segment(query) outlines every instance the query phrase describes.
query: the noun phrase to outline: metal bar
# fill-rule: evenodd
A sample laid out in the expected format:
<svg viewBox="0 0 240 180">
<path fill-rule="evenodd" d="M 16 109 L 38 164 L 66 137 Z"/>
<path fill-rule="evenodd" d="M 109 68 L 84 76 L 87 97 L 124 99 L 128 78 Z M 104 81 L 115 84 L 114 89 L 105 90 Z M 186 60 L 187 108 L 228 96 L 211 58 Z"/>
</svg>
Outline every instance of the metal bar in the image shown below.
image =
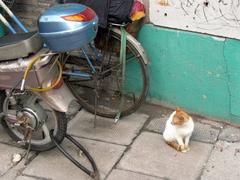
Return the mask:
<svg viewBox="0 0 240 180">
<path fill-rule="evenodd" d="M 11 23 L 10 25 L 6 19 L 5 19 L 1 13 L 0 14 L 0 19 L 4 25 L 8 28 L 11 33 L 16 34 L 16 33 L 15 29 L 11 26 Z"/>
<path fill-rule="evenodd" d="M 99 56 L 101 56 L 100 52 L 99 54 L 94 44 L 94 42 L 93 42 L 89 44 L 89 46 L 93 53 L 96 60 L 99 60 L 97 61 L 101 60 L 102 57 Z"/>
<path fill-rule="evenodd" d="M 126 62 L 126 41 L 127 43 L 126 34 L 127 36 L 126 31 L 123 26 L 120 27 L 121 31 L 121 41 L 120 58 L 120 64 L 122 64 L 122 81 L 120 87 L 121 85 L 121 99 L 119 107 L 119 110 L 115 118 L 115 123 L 117 123 L 119 119 L 120 119 L 124 104 L 125 100 L 123 95 L 124 89 L 125 78 Z"/>
<path fill-rule="evenodd" d="M 89 65 L 94 73 L 96 72 L 96 70 L 93 65 L 91 61 L 88 56 L 84 50 L 85 49 L 81 49 L 81 51 L 85 58 L 86 58 Z"/>
<path fill-rule="evenodd" d="M 15 22 L 19 27 L 21 30 L 22 28 L 22 31 L 26 33 L 29 32 L 24 26 L 12 12 L 5 4 L 2 0 L 0 0 L 0 5 L 8 14 Z"/>
<path fill-rule="evenodd" d="M 85 173 L 91 177 L 96 180 L 100 180 L 100 175 L 96 164 L 94 160 L 86 149 L 77 141 L 71 136 L 66 133 L 65 136 L 68 140 L 80 150 L 81 150 L 89 162 L 92 167 L 92 170 L 91 170 L 84 166 L 79 162 L 69 153 L 56 141 L 54 136 L 53 135 L 53 130 L 50 131 L 50 136 L 52 141 L 56 146 L 59 151 L 68 159 Z"/>
<path fill-rule="evenodd" d="M 63 72 L 63 75 L 68 76 L 74 76 L 78 77 L 89 78 L 90 80 L 91 77 L 92 76 L 86 73 L 78 72 Z"/>
</svg>

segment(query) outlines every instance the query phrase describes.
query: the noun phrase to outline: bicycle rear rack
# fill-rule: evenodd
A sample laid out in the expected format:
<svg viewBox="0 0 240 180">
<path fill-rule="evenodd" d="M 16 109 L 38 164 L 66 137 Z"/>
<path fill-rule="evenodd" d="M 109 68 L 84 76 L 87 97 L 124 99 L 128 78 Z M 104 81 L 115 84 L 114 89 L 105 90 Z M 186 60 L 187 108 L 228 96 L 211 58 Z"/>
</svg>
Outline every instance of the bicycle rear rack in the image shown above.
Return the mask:
<svg viewBox="0 0 240 180">
<path fill-rule="evenodd" d="M 0 0 L 0 6 L 11 18 L 17 25 L 22 31 L 26 33 L 29 32 L 16 16 L 15 16 L 9 8 L 3 1 L 4 0 Z M 8 28 L 11 33 L 15 34 L 17 33 L 13 26 L 6 20 L 6 17 L 5 19 L 1 13 L 0 14 L 0 21 L 2 21 L 4 25 Z M 13 0 L 12 1 L 10 0 L 5 0 L 6 3 L 11 6 L 14 2 Z"/>
</svg>

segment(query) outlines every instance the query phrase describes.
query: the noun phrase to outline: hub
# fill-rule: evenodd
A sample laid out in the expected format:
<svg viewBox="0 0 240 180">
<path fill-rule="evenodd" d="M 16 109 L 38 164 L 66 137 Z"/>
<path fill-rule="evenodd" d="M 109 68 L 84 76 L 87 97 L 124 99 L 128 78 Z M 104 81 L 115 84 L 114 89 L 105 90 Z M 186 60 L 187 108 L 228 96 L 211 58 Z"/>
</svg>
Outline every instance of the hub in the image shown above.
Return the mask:
<svg viewBox="0 0 240 180">
<path fill-rule="evenodd" d="M 31 96 L 31 97 L 24 101 L 23 106 L 17 113 L 17 120 L 16 124 L 21 125 L 21 126 L 30 128 L 35 131 L 36 131 L 41 128 L 47 118 L 47 115 L 45 109 L 41 106 L 39 101 L 38 99 Z"/>
<path fill-rule="evenodd" d="M 17 117 L 18 123 L 24 126 L 28 126 L 34 130 L 39 130 L 37 129 L 41 128 L 45 121 L 46 117 L 46 113 L 41 111 L 39 108 L 38 111 L 34 111 L 33 109 L 29 108 L 24 108 L 22 111 L 18 112 Z"/>
</svg>

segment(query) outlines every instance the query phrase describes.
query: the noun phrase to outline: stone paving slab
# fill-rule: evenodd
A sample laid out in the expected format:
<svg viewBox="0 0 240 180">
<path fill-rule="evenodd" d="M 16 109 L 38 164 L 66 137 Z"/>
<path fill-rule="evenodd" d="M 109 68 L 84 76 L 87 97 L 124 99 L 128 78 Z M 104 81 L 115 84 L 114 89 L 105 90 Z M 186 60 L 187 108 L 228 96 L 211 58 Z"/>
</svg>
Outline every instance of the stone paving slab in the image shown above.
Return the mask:
<svg viewBox="0 0 240 180">
<path fill-rule="evenodd" d="M 162 106 L 150 104 L 144 104 L 140 107 L 139 111 L 150 115 L 150 117 L 161 119 L 164 123 L 170 115 L 174 110 L 172 109 L 167 108 Z M 224 126 L 224 122 L 219 121 L 215 120 L 207 119 L 208 118 L 192 115 L 193 118 L 195 122 L 200 122 L 204 124 L 206 124 L 218 129 L 222 129 Z M 154 128 L 154 126 L 151 127 Z"/>
<path fill-rule="evenodd" d="M 207 124 L 218 129 L 223 129 L 224 125 L 225 127 L 224 122 L 217 121 L 211 120 L 204 118 L 196 117 L 194 118 L 197 122 L 198 121 L 204 124 Z"/>
<path fill-rule="evenodd" d="M 214 148 L 212 153 L 208 161 L 205 169 L 202 176 L 201 175 L 201 180 L 239 180 L 240 178 L 240 143 L 231 143 L 223 141 L 218 141 Z"/>
<path fill-rule="evenodd" d="M 25 151 L 26 150 L 22 149 L 16 147 L 3 144 L 0 144 L 0 176 L 3 176 L 9 169 L 13 168 L 16 164 L 15 165 L 12 161 L 13 155 L 14 153 L 18 153 L 23 155 Z"/>
<path fill-rule="evenodd" d="M 4 175 L 0 177 L 1 180 L 15 180 L 17 176 L 21 175 L 22 171 L 26 168 L 25 161 L 24 157 L 19 163 L 11 167 Z M 29 157 L 29 159 L 34 159 L 35 156 L 36 158 L 36 152 L 30 152 Z M 25 155 L 26 151 L 26 150 L 21 149 L 24 153 Z M 1 153 L 3 153 L 2 151 Z M 22 152 L 21 154 L 23 154 Z"/>
<path fill-rule="evenodd" d="M 13 141 L 9 136 L 5 130 L 3 128 L 1 124 L 0 127 L 0 142 L 7 143 L 12 143 Z"/>
<path fill-rule="evenodd" d="M 200 122 L 195 122 L 194 124 L 195 128 L 194 126 L 194 131 L 192 135 L 192 140 L 193 140 L 209 143 L 215 143 L 217 140 L 218 136 L 220 132 L 220 130 L 212 127 L 212 126 L 206 124 L 198 123 Z"/>
<path fill-rule="evenodd" d="M 114 143 L 124 145 L 129 145 L 139 132 L 148 118 L 148 115 L 144 114 L 139 114 L 135 113 L 119 120 L 119 121 L 116 125 L 113 121 L 113 119 L 109 119 L 100 117 L 97 117 L 96 123 L 96 127 L 94 129 L 93 119 L 94 121 L 94 115 L 82 110 L 74 119 L 69 122 L 69 128 L 68 132 L 73 135 L 79 137 L 83 137 L 91 139 Z"/>
<path fill-rule="evenodd" d="M 201 141 L 199 142 L 215 143 L 217 140 L 218 136 L 220 132 L 220 129 L 217 129 L 217 128 L 207 124 L 203 124 L 195 121 L 194 124 L 195 126 L 193 134 L 191 138 L 193 139 L 191 140 Z M 167 115 L 167 117 L 155 118 L 152 120 L 151 121 L 147 127 L 147 130 L 153 131 L 158 133 L 162 134 L 165 128 L 165 124 L 168 117 Z"/>
<path fill-rule="evenodd" d="M 20 176 L 15 179 L 16 180 L 40 180 L 39 178 L 35 178 L 26 176 Z M 44 179 L 40 179 L 42 180 Z"/>
<path fill-rule="evenodd" d="M 79 169 L 61 154 L 57 149 L 53 149 L 53 150 L 41 153 L 31 162 L 23 172 L 23 175 L 26 175 L 47 178 L 47 179 L 60 180 L 91 180 L 91 178 L 86 175 L 83 171 Z M 126 147 L 119 145 L 117 145 L 89 140 L 84 139 L 76 138 L 89 152 L 92 156 L 96 163 L 100 171 L 101 179 L 104 179 L 105 177 L 110 171 L 114 165 L 119 159 L 122 155 Z M 86 161 L 85 157 L 82 157 L 78 155 L 77 149 L 73 147 L 69 141 L 64 141 L 62 144 L 70 153 L 74 155 L 74 157 L 79 159 L 84 165 L 90 166 Z"/>
<path fill-rule="evenodd" d="M 240 142 L 240 128 L 230 127 L 232 126 L 226 126 L 222 131 L 219 136 L 219 140 L 227 141 L 232 142 Z"/>
<path fill-rule="evenodd" d="M 162 134 L 165 128 L 166 121 L 168 117 L 167 115 L 167 117 L 163 117 L 157 118 L 152 119 L 146 128 L 147 130 L 155 132 L 160 133 Z"/>
<path fill-rule="evenodd" d="M 172 148 L 166 145 L 163 139 L 162 135 L 154 133 L 144 132 L 135 140 L 129 151 L 125 154 L 120 162 L 117 167 L 118 168 L 150 175 L 155 176 L 162 178 L 184 180 L 193 180 L 197 179 L 200 175 L 201 171 L 211 152 L 213 145 L 209 144 L 191 141 L 190 146 L 191 150 L 186 153 L 180 153 L 176 151 Z"/>
<path fill-rule="evenodd" d="M 150 176 L 137 173 L 133 172 L 127 171 L 116 169 L 115 170 L 114 169 L 106 180 L 163 180 L 165 179 Z"/>
<path fill-rule="evenodd" d="M 20 175 L 23 170 L 24 170 L 26 166 L 24 166 L 24 162 L 23 160 L 15 166 L 13 167 L 9 170 L 2 176 L 0 178 L 2 180 L 15 180 L 16 177 Z"/>
<path fill-rule="evenodd" d="M 145 113 L 143 114 L 148 114 L 151 118 L 158 117 L 166 117 L 170 115 L 173 111 L 173 109 L 171 109 L 158 105 L 151 104 L 145 103 L 143 104 L 142 104 L 138 110 L 138 112 Z"/>
</svg>

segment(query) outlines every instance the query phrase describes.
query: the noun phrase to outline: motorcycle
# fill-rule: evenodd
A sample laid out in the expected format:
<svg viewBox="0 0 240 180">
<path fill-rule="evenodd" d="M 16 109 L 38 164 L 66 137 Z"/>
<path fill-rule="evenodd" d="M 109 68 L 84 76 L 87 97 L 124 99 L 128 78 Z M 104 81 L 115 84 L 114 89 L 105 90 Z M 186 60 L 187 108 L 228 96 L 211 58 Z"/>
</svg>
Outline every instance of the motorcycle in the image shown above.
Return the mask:
<svg viewBox="0 0 240 180">
<path fill-rule="evenodd" d="M 11 137 L 15 140 L 30 145 L 32 150 L 47 150 L 55 146 L 49 133 L 53 128 L 55 138 L 59 143 L 63 140 L 66 131 L 67 121 L 66 115 L 70 117 L 74 115 L 78 110 L 79 106 L 78 102 L 87 110 L 95 114 L 106 117 L 115 118 L 115 123 L 122 116 L 127 115 L 133 112 L 139 107 L 146 97 L 148 87 L 147 60 L 144 50 L 139 43 L 129 34 L 125 32 L 123 25 L 113 24 L 106 31 L 102 32 L 100 37 L 95 39 L 98 29 L 98 18 L 95 12 L 90 8 L 84 5 L 78 4 L 63 4 L 54 6 L 42 13 L 38 20 L 38 32 L 28 32 L 4 3 L 0 0 L 0 4 L 3 8 L 25 33 L 6 36 L 0 39 L 0 111 L 3 118 L 2 123 Z M 13 33 L 17 33 L 13 28 L 0 13 L 0 19 L 8 28 Z M 84 51 L 86 45 L 91 52 Z M 134 82 L 134 86 L 127 85 Z M 124 55 L 120 59 L 119 55 Z M 94 39 L 96 44 L 92 43 Z"/>
<path fill-rule="evenodd" d="M 67 125 L 67 120 L 78 112 L 80 106 L 64 82 L 62 76 L 61 54 L 68 51 L 83 45 L 93 40 L 97 32 L 97 16 L 93 11 L 85 6 L 79 5 L 61 5 L 52 10 L 49 10 L 47 14 L 41 16 L 38 23 L 39 27 L 39 32 L 28 32 L 24 29 L 24 33 L 12 34 L 0 38 L 0 115 L 2 124 L 12 139 L 17 141 L 25 147 L 31 148 L 31 150 L 42 151 L 49 150 L 55 146 L 52 141 L 50 131 L 52 130 L 55 141 L 60 143 L 65 136 Z M 13 19 L 17 24 L 21 24 L 15 16 L 11 12 L 2 0 L 0 0 L 0 5 Z M 14 33 L 13 29 L 0 13 L 0 20 Z M 82 19 L 75 18 L 88 17 L 82 21 L 77 21 Z M 57 11 L 57 14 L 50 14 Z"/>
<path fill-rule="evenodd" d="M 78 4 L 65 4 L 54 6 L 42 13 L 38 20 L 38 32 L 28 32 L 27 30 L 2 1 L 0 0 L 0 5 L 24 32 L 17 35 L 14 29 L 0 13 L 0 19 L 13 34 L 0 38 L 0 115 L 1 123 L 11 137 L 29 150 L 42 151 L 48 150 L 56 146 L 64 155 L 87 174 L 95 179 L 100 179 L 98 169 L 93 159 L 90 155 L 76 140 L 66 133 L 67 127 L 67 121 L 78 112 L 80 106 L 78 102 L 89 111 L 95 114 L 107 117 L 115 117 L 116 123 L 120 116 L 128 115 L 136 110 L 141 104 L 146 96 L 148 87 L 147 62 L 147 58 L 144 51 L 139 42 L 129 34 L 125 32 L 124 25 L 110 23 L 111 27 L 108 31 L 103 33 L 99 39 L 95 39 L 98 31 L 98 18 L 95 12 L 90 8 L 84 5 Z M 68 139 L 85 154 L 92 166 L 93 171 L 84 167 L 73 158 L 60 144 L 64 137 Z M 133 81 L 138 83 L 132 88 L 127 85 Z M 87 46 L 91 52 L 85 51 L 85 46 Z M 94 38 L 96 43 L 93 43 Z"/>
</svg>

